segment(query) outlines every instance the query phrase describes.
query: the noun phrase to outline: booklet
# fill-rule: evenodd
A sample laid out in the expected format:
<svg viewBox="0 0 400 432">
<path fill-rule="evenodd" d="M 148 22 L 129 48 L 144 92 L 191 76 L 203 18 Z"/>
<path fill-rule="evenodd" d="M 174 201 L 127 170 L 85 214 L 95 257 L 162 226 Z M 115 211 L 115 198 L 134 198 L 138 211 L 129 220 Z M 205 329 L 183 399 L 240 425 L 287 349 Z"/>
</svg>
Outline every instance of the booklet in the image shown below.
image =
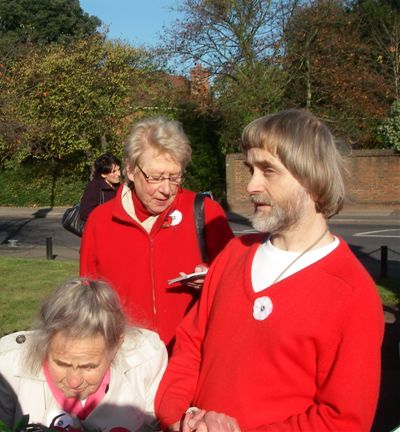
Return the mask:
<svg viewBox="0 0 400 432">
<path fill-rule="evenodd" d="M 208 270 L 200 272 L 192 273 L 180 276 L 179 277 L 168 280 L 168 284 L 173 284 L 177 282 L 186 281 L 190 280 L 204 277 L 207 273 L 207 271 Z"/>
</svg>

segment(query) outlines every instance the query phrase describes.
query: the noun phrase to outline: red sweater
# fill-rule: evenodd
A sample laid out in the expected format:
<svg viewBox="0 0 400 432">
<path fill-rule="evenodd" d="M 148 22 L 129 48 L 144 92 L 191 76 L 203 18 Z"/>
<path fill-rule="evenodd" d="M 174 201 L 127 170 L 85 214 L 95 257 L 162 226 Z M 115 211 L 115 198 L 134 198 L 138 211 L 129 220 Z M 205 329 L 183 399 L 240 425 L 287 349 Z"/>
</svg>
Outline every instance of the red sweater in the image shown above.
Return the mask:
<svg viewBox="0 0 400 432">
<path fill-rule="evenodd" d="M 170 344 L 175 335 L 176 328 L 186 313 L 197 299 L 197 292 L 179 284 L 168 286 L 167 280 L 179 276 L 179 272 L 191 273 L 196 265 L 202 262 L 198 245 L 194 220 L 194 203 L 195 193 L 184 189 L 178 194 L 171 208 L 160 215 L 149 234 L 127 214 L 122 205 L 120 188 L 115 199 L 96 208 L 91 214 L 85 227 L 80 253 L 80 272 L 81 276 L 103 279 L 111 283 L 118 293 L 128 315 L 134 323 L 157 331 L 166 345 Z M 233 236 L 223 209 L 216 201 L 206 198 L 204 205 L 207 248 L 210 259 L 213 260 Z M 168 216 L 174 209 L 182 214 L 182 219 L 177 225 L 171 225 Z"/>
<path fill-rule="evenodd" d="M 380 349 L 384 327 L 382 306 L 373 281 L 342 240 L 335 250 L 319 261 L 258 293 L 253 292 L 251 281 L 251 266 L 261 236 L 245 236 L 232 241 L 214 263 L 208 274 L 200 301 L 178 328 L 174 352 L 160 385 L 156 398 L 156 413 L 164 427 L 176 422 L 190 405 L 223 413 L 236 418 L 242 431 L 339 431 L 352 432 L 369 431 L 373 420 L 379 391 L 380 373 Z M 254 299 L 268 296 L 273 306 L 272 312 L 265 320 L 256 321 L 253 316 Z"/>
</svg>

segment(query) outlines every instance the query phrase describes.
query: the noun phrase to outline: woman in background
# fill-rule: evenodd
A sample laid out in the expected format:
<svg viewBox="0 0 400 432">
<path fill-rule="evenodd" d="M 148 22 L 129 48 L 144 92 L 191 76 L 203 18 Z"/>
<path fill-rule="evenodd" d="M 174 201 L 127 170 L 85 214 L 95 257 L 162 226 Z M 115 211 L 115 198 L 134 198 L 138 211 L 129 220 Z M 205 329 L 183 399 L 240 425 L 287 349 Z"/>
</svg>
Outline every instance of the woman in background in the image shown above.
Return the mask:
<svg viewBox="0 0 400 432">
<path fill-rule="evenodd" d="M 86 187 L 80 203 L 80 218 L 84 221 L 86 221 L 89 215 L 97 206 L 106 202 L 114 198 L 121 181 L 121 163 L 119 159 L 110 153 L 105 153 L 97 158 L 94 163 L 91 178 L 91 180 Z"/>
</svg>

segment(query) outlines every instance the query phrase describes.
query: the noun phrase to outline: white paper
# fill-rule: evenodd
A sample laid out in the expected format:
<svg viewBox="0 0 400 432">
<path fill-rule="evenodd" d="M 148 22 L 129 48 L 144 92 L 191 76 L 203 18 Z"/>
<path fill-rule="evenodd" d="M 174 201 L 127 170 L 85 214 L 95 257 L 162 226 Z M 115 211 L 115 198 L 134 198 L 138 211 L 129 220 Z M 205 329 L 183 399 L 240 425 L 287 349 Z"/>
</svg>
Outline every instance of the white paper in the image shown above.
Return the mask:
<svg viewBox="0 0 400 432">
<path fill-rule="evenodd" d="M 173 284 L 177 282 L 200 278 L 204 277 L 207 273 L 207 269 L 206 271 L 199 272 L 183 275 L 173 279 L 168 280 L 168 284 Z"/>
</svg>

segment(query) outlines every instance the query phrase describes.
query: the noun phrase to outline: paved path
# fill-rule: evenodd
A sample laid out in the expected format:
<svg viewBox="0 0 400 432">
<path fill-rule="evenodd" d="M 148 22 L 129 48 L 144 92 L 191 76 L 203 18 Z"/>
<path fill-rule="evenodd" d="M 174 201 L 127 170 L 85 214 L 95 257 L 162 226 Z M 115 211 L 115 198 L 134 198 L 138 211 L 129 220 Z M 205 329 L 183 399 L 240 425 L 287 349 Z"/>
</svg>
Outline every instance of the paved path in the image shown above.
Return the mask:
<svg viewBox="0 0 400 432">
<path fill-rule="evenodd" d="M 50 209 L 48 208 L 30 208 L 0 207 L 0 216 L 2 223 L 0 223 L 0 254 L 5 255 L 26 258 L 47 258 L 47 247 L 50 246 L 51 251 L 51 255 L 59 260 L 77 260 L 79 256 L 80 238 L 65 230 L 61 225 L 61 219 L 65 209 L 60 207 Z M 19 240 L 13 245 L 15 239 Z"/>
<path fill-rule="evenodd" d="M 75 260 L 79 258 L 80 238 L 62 228 L 60 222 L 66 207 L 42 208 L 0 207 L 0 218 L 6 221 L 7 225 L 0 223 L 0 254 L 5 255 L 28 258 L 49 258 L 49 248 L 52 256 L 60 260 Z M 364 209 L 348 209 L 330 220 L 330 224 L 356 224 L 368 221 L 372 224 L 382 224 L 395 227 L 400 227 L 400 209 L 391 208 L 378 210 Z M 250 226 L 248 216 L 229 212 L 227 214 L 233 230 L 239 232 L 245 227 Z M 11 241 L 15 239 L 20 239 L 16 242 Z"/>
</svg>

